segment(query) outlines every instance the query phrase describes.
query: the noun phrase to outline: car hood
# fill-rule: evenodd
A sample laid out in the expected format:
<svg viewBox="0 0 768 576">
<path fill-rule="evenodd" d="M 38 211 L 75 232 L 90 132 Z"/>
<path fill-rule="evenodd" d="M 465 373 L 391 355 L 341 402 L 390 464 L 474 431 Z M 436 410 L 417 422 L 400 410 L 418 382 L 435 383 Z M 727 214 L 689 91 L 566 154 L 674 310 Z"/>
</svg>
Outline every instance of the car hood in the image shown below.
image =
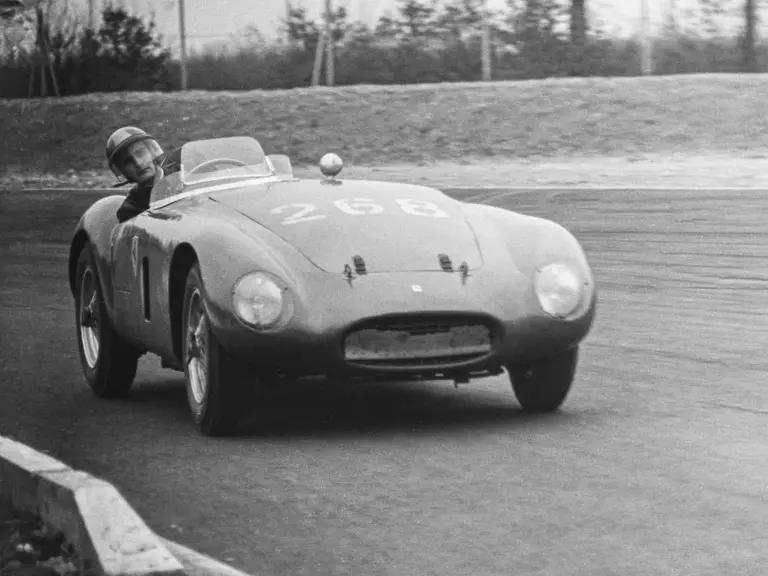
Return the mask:
<svg viewBox="0 0 768 576">
<path fill-rule="evenodd" d="M 461 204 L 438 191 L 427 187 L 378 182 L 344 181 L 334 184 L 323 181 L 292 180 L 211 193 L 209 197 L 267 228 L 287 241 L 318 267 L 328 272 L 343 272 L 347 264 L 355 271 L 355 256 L 361 258 L 368 273 L 385 272 L 442 271 L 446 255 L 455 271 L 465 262 L 470 270 L 482 267 L 482 258 L 477 239 L 461 208 Z"/>
</svg>

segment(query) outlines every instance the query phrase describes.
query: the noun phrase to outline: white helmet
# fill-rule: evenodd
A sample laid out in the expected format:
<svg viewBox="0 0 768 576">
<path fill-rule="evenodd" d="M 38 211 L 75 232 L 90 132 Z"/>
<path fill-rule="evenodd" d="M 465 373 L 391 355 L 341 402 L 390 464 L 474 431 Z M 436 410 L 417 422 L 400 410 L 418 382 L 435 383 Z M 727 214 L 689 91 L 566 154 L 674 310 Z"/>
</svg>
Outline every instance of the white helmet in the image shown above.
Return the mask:
<svg viewBox="0 0 768 576">
<path fill-rule="evenodd" d="M 158 142 L 151 136 L 144 131 L 138 128 L 129 126 L 120 128 L 111 134 L 107 141 L 105 153 L 110 168 L 118 179 L 126 176 L 123 171 L 123 162 L 124 158 L 121 158 L 121 153 L 127 150 L 130 145 L 137 142 L 144 142 L 146 147 L 150 154 L 151 158 L 155 161 L 163 155 L 163 151 Z"/>
</svg>

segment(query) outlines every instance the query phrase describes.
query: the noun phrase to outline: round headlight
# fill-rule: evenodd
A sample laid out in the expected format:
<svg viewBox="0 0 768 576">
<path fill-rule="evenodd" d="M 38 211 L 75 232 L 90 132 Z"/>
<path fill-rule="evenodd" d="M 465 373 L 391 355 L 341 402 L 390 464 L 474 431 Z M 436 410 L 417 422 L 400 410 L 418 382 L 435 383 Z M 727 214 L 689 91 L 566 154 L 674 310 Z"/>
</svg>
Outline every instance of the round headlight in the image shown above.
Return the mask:
<svg viewBox="0 0 768 576">
<path fill-rule="evenodd" d="M 543 310 L 550 315 L 559 318 L 565 318 L 573 314 L 582 303 L 585 292 L 586 284 L 577 272 L 567 265 L 555 263 L 546 266 L 537 272 L 535 283 L 535 291 L 540 304 Z"/>
<path fill-rule="evenodd" d="M 257 328 L 265 328 L 275 323 L 280 317 L 284 304 L 283 291 L 277 283 L 267 275 L 262 273 L 253 273 L 245 276 L 236 283 L 233 294 L 233 303 L 235 311 L 241 320 Z"/>
</svg>

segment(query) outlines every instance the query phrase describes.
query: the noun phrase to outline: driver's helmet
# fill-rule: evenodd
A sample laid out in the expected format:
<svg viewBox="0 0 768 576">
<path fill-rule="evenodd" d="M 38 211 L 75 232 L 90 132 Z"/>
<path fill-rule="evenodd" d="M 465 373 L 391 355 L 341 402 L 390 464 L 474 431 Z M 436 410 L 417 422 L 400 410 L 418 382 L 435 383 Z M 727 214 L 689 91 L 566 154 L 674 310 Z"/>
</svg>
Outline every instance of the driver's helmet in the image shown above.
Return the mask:
<svg viewBox="0 0 768 576">
<path fill-rule="evenodd" d="M 163 151 L 157 141 L 143 130 L 138 128 L 129 126 L 120 128 L 111 134 L 106 145 L 105 153 L 110 168 L 117 178 L 128 178 L 124 171 L 126 161 L 132 156 L 138 160 L 149 158 L 153 163 L 163 155 Z M 141 146 L 131 146 L 136 143 L 141 143 Z M 145 149 L 148 154 L 144 154 Z"/>
</svg>

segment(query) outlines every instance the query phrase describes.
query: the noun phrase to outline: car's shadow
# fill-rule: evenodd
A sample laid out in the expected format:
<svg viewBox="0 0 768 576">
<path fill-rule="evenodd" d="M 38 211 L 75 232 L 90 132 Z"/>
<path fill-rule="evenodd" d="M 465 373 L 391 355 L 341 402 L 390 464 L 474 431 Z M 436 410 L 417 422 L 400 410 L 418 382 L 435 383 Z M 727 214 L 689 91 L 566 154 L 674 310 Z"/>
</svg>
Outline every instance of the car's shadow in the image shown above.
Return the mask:
<svg viewBox="0 0 768 576">
<path fill-rule="evenodd" d="M 468 428 L 492 428 L 499 425 L 562 422 L 573 417 L 566 412 L 532 416 L 522 411 L 510 388 L 507 394 L 473 388 L 473 382 L 455 389 L 450 382 L 395 382 L 368 384 L 355 384 L 321 380 L 313 381 L 285 382 L 269 390 L 259 404 L 251 406 L 250 417 L 245 418 L 240 427 L 239 436 L 272 437 L 339 435 L 363 432 L 370 434 L 404 431 L 464 430 Z M 132 392 L 130 402 L 140 403 L 167 423 L 184 427 L 192 427 L 183 379 L 163 377 L 140 385 Z"/>
</svg>

